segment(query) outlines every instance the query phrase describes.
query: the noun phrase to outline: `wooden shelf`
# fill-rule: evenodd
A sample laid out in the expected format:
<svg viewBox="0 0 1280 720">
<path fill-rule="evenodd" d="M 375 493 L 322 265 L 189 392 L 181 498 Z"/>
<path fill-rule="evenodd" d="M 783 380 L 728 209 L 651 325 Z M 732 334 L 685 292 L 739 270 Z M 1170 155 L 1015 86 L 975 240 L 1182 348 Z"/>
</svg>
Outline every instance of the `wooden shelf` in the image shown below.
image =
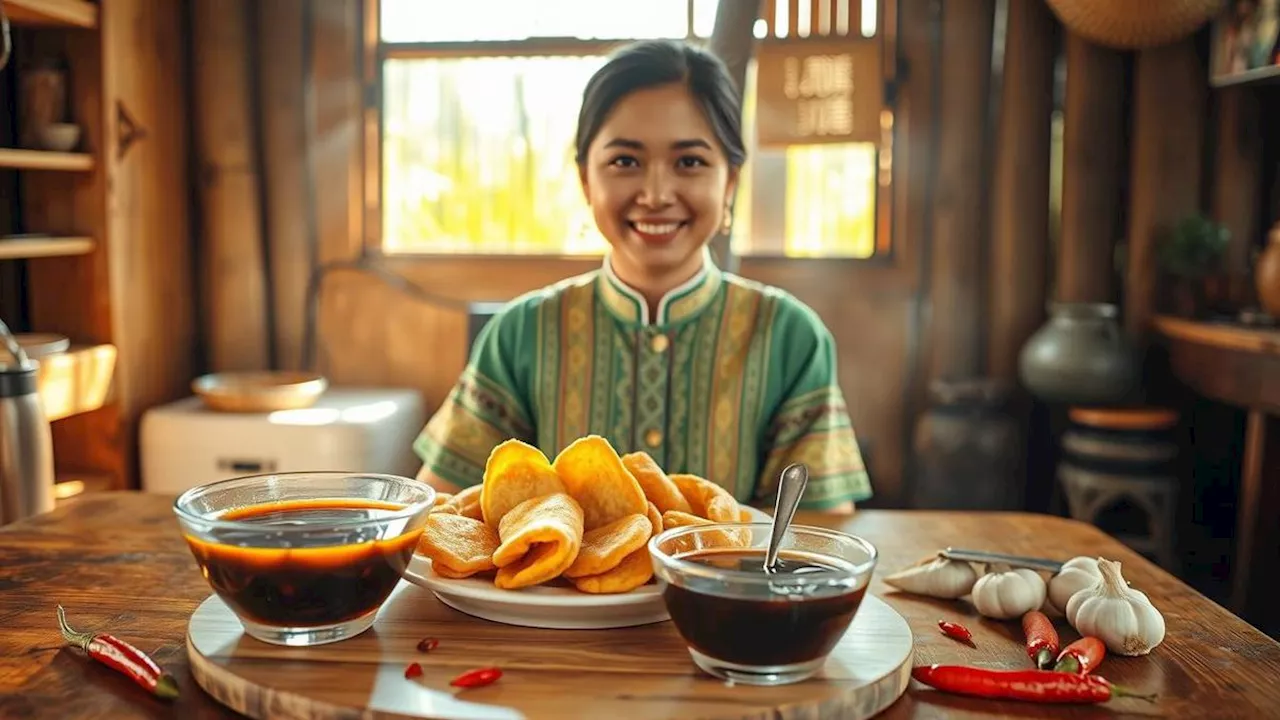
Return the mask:
<svg viewBox="0 0 1280 720">
<path fill-rule="evenodd" d="M 94 166 L 94 160 L 91 155 L 83 153 L 66 153 L 10 148 L 0 148 L 0 168 L 58 171 L 91 171 Z"/>
<path fill-rule="evenodd" d="M 65 352 L 39 357 L 39 389 L 44 411 L 49 420 L 53 421 L 101 408 L 111 399 L 113 388 L 113 379 L 117 353 L 116 347 L 109 344 L 85 346 L 74 346 Z"/>
<path fill-rule="evenodd" d="M 1244 72 L 1226 74 L 1211 77 L 1210 84 L 1214 87 L 1218 88 L 1238 86 L 1271 84 L 1280 82 L 1280 65 L 1255 68 Z"/>
<path fill-rule="evenodd" d="M 96 4 L 80 0 L 0 0 L 0 4 L 13 25 L 74 27 L 83 28 L 96 28 L 98 24 L 98 8 Z"/>
<path fill-rule="evenodd" d="M 91 237 L 37 236 L 0 236 L 0 260 L 71 256 L 91 253 L 96 245 Z"/>
</svg>

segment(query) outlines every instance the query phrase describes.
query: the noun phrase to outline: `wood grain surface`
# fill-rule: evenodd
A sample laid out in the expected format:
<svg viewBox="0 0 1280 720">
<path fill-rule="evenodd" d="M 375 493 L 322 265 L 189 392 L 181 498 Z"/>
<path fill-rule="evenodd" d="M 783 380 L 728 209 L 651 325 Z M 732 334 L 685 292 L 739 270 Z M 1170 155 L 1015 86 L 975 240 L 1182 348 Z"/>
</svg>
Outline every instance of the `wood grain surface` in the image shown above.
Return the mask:
<svg viewBox="0 0 1280 720">
<path fill-rule="evenodd" d="M 215 596 L 204 602 L 193 615 L 187 639 L 192 672 L 200 687 L 227 705 L 254 718 L 367 718 L 374 719 L 428 716 L 453 720 L 561 718 L 566 714 L 565 697 L 573 697 L 573 714 L 595 718 L 661 719 L 674 717 L 767 718 L 782 720 L 819 716 L 858 720 L 872 717 L 894 702 L 909 684 L 913 636 L 904 619 L 882 601 L 867 596 L 854 622 L 818 676 L 807 682 L 772 688 L 732 686 L 697 671 L 671 622 L 611 630 L 548 630 L 516 627 L 473 618 L 443 605 L 426 589 L 403 582 L 387 601 L 371 629 L 352 639 L 310 648 L 291 648 L 261 643 L 245 635 L 233 613 Z M 457 691 L 449 686 L 450 679 L 469 669 L 494 666 L 504 669 L 500 681 L 488 687 Z M 415 646 L 427 636 L 440 641 L 431 653 L 420 653 Z M 423 666 L 422 677 L 409 680 L 402 675 L 412 661 Z"/>
<path fill-rule="evenodd" d="M 236 717 L 195 685 L 183 643 L 190 616 L 210 593 L 171 516 L 171 497 L 131 493 L 101 493 L 73 499 L 54 512 L 0 529 L 0 700 L 0 718 L 178 718 L 199 720 Z M 1051 707 L 950 696 L 913 683 L 905 695 L 880 716 L 891 719 L 936 717 L 985 718 L 1221 717 L 1226 718 L 1274 717 L 1280 705 L 1280 645 L 1181 582 L 1090 526 L 1054 517 L 1021 514 L 871 511 L 846 517 L 800 514 L 798 522 L 838 527 L 870 539 L 881 551 L 880 565 L 870 590 L 908 620 L 915 637 L 915 663 L 961 663 L 1010 668 L 1029 666 L 1016 623 L 983 620 L 966 603 L 929 600 L 890 592 L 880 577 L 946 545 L 1066 559 L 1075 555 L 1099 555 L 1120 560 L 1131 583 L 1150 594 L 1168 622 L 1168 638 L 1151 655 L 1139 658 L 1108 657 L 1097 673 L 1115 682 L 1160 695 L 1154 706 L 1134 700 L 1115 701 L 1104 707 Z M 54 605 L 66 606 L 70 623 L 80 630 L 109 631 L 149 652 L 177 677 L 183 695 L 173 704 L 153 700 L 126 679 L 63 644 L 57 631 Z M 935 625 L 940 618 L 963 622 L 973 630 L 976 650 L 941 635 Z M 563 717 L 580 717 L 572 695 L 564 698 Z M 683 717 L 678 697 L 672 700 L 670 717 Z M 1059 620 L 1064 643 L 1077 635 Z M 584 685 L 596 678 L 575 672 L 573 680 Z"/>
</svg>

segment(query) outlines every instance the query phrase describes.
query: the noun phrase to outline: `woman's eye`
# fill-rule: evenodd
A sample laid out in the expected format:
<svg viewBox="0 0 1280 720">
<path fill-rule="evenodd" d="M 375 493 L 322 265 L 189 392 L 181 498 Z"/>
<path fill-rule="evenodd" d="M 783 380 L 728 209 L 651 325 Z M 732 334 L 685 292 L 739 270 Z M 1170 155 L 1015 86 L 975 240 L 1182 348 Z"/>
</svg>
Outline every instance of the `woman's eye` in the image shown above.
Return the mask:
<svg viewBox="0 0 1280 720">
<path fill-rule="evenodd" d="M 678 167 L 685 168 L 704 167 L 708 165 L 702 158 L 695 156 L 683 156 L 678 161 Z"/>
<path fill-rule="evenodd" d="M 610 161 L 610 166 L 629 168 L 638 167 L 639 163 L 637 159 L 631 156 L 619 156 Z"/>
</svg>

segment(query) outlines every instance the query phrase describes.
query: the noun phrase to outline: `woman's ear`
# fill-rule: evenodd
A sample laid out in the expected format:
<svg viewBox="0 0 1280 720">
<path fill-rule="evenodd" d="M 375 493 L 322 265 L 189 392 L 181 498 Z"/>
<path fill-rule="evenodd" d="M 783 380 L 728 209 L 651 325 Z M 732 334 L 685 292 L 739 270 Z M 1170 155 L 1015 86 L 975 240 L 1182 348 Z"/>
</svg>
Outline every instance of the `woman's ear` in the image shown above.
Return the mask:
<svg viewBox="0 0 1280 720">
<path fill-rule="evenodd" d="M 728 173 L 726 191 L 726 198 L 731 199 L 733 198 L 736 191 L 740 175 L 740 167 L 730 167 Z"/>
</svg>

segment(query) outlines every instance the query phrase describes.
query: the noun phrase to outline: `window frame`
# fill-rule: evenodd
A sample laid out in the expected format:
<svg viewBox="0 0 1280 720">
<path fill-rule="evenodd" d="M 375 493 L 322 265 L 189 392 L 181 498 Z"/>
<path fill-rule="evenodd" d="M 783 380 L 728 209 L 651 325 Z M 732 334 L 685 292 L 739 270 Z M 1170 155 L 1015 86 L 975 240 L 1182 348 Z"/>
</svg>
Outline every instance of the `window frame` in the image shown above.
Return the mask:
<svg viewBox="0 0 1280 720">
<path fill-rule="evenodd" d="M 360 60 L 363 89 L 361 102 L 362 166 L 359 180 L 363 199 L 359 247 L 362 255 L 408 260 L 419 259 L 480 261 L 499 259 L 533 259 L 596 263 L 602 255 L 595 253 L 539 253 L 445 252 L 432 250 L 385 252 L 383 248 L 383 147 L 385 115 L 383 111 L 384 63 L 390 59 L 421 59 L 507 57 L 584 56 L 606 54 L 633 39 L 546 38 L 455 42 L 382 42 L 380 28 L 380 0 L 361 0 L 360 26 Z M 772 262 L 835 262 L 874 266 L 897 265 L 901 254 L 900 241 L 895 241 L 897 185 L 902 182 L 898 146 L 900 111 L 895 100 L 900 92 L 897 51 L 897 0 L 876 0 L 879 20 L 876 36 L 881 44 L 884 91 L 881 113 L 881 138 L 877 148 L 877 174 L 874 223 L 874 249 L 871 257 L 820 256 L 791 256 L 779 251 L 732 253 L 736 258 Z M 757 43 L 803 43 L 803 38 L 775 38 L 772 34 L 776 3 L 788 0 L 761 0 L 761 14 L 770 29 Z M 694 32 L 694 0 L 687 0 L 688 25 L 684 41 L 706 41 Z M 760 206 L 752 202 L 752 228 L 759 227 Z M 785 203 L 780 224 L 785 227 Z"/>
</svg>

